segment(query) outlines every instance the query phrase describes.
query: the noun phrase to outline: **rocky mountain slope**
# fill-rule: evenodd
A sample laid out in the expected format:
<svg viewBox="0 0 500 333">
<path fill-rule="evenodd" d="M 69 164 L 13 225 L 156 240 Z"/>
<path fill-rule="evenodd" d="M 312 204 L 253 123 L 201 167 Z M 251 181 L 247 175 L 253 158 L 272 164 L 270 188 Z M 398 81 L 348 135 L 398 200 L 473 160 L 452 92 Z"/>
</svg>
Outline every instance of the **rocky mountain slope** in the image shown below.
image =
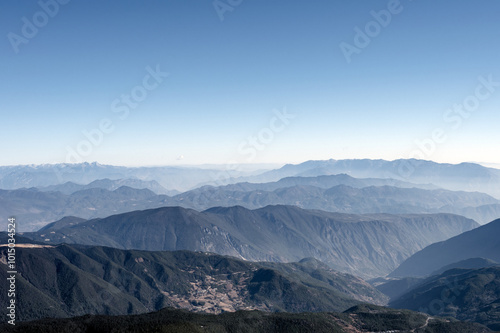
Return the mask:
<svg viewBox="0 0 500 333">
<path fill-rule="evenodd" d="M 471 321 L 481 323 L 496 331 L 500 330 L 500 266 L 482 268 L 480 269 L 453 269 L 432 277 L 426 280 L 415 288 L 390 303 L 390 307 L 410 309 L 438 316 L 450 316 L 462 320 Z"/>
<path fill-rule="evenodd" d="M 443 267 L 466 259 L 475 258 L 482 258 L 489 259 L 496 262 L 500 262 L 500 232 L 500 219 L 499 219 L 473 230 L 464 233 L 447 240 L 430 245 L 424 249 L 416 253 L 403 262 L 397 269 L 393 271 L 390 275 L 396 277 L 405 277 L 407 276 L 420 277 L 428 276 L 437 270 Z"/>
<path fill-rule="evenodd" d="M 78 220 L 73 219 L 68 224 L 59 222 L 36 233 L 26 233 L 25 236 L 49 243 L 71 243 L 108 246 L 125 249 L 208 251 L 255 261 L 276 261 L 280 262 L 297 261 L 307 257 L 317 258 L 337 270 L 364 277 L 384 276 L 393 270 L 404 260 L 427 245 L 444 240 L 477 227 L 477 223 L 463 217 L 449 214 L 421 215 L 390 215 L 386 214 L 354 215 L 305 210 L 291 206 L 270 206 L 255 210 L 236 206 L 215 208 L 200 212 L 179 207 L 168 207 L 120 214 L 101 219 L 95 219 L 75 224 Z"/>
<path fill-rule="evenodd" d="M 172 252 L 154 252 L 116 249 L 103 247 L 91 247 L 60 245 L 55 246 L 25 245 L 16 248 L 16 264 L 18 273 L 16 279 L 16 293 L 17 319 L 23 321 L 51 317 L 65 317 L 88 314 L 107 314 L 111 315 L 144 313 L 167 307 L 183 308 L 191 311 L 209 313 L 233 312 L 239 310 L 251 310 L 299 312 L 310 311 L 341 311 L 362 302 L 384 304 L 388 299 L 364 281 L 351 275 L 339 273 L 314 260 L 285 264 L 248 262 L 229 257 L 208 253 L 182 251 Z M 7 246 L 0 248 L 0 279 L 7 280 Z M 0 283 L 0 298 L 3 304 L 7 303 L 7 283 Z"/>
</svg>

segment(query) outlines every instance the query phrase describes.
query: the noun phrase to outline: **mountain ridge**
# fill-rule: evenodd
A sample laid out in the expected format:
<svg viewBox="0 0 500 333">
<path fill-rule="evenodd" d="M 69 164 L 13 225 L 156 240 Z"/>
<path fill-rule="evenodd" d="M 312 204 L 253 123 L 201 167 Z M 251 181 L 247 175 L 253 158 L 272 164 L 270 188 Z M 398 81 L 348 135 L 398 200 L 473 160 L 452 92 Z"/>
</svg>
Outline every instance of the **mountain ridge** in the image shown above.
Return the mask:
<svg viewBox="0 0 500 333">
<path fill-rule="evenodd" d="M 298 261 L 305 257 L 315 257 L 337 270 L 365 277 L 384 276 L 412 254 L 433 242 L 445 239 L 478 226 L 476 222 L 457 215 L 447 214 L 400 215 L 382 214 L 369 214 L 363 215 L 332 213 L 316 210 L 306 210 L 291 206 L 278 205 L 252 210 L 239 206 L 212 208 L 201 212 L 180 207 L 167 207 L 126 213 L 90 220 L 61 228 L 55 226 L 36 233 L 24 233 L 26 237 L 50 243 L 62 242 L 108 246 L 125 249 L 160 250 L 184 250 L 207 251 L 257 261 Z"/>
<path fill-rule="evenodd" d="M 136 167 L 132 168 L 103 165 L 94 163 L 42 165 L 6 166 L 0 167 L 0 188 L 11 189 L 26 187 L 47 186 L 63 183 L 69 181 L 89 183 L 97 179 L 108 178 L 112 179 L 125 178 L 135 178 L 145 180 L 155 180 L 169 190 L 177 190 L 184 191 L 205 185 L 218 185 L 245 181 L 254 182 L 265 182 L 276 181 L 286 177 L 327 175 L 344 173 L 356 178 L 391 178 L 402 181 L 426 184 L 430 183 L 440 187 L 455 190 L 477 191 L 487 193 L 500 199 L 500 170 L 471 163 L 452 164 L 413 159 L 400 159 L 391 161 L 383 160 L 358 159 L 336 160 L 331 159 L 322 161 L 308 161 L 298 164 L 288 164 L 278 169 L 261 172 L 257 175 L 250 175 L 235 171 L 228 172 L 217 169 L 207 169 L 192 167 Z M 80 177 L 74 177 L 79 173 Z"/>
<path fill-rule="evenodd" d="M 315 266 L 308 263 L 271 263 L 247 262 L 236 258 L 203 252 L 180 251 L 168 252 L 156 252 L 62 244 L 49 247 L 21 247 L 16 249 L 16 257 L 18 294 L 17 303 L 19 320 L 39 319 L 46 316 L 64 317 L 88 314 L 134 314 L 158 310 L 166 306 L 186 309 L 197 312 L 216 313 L 230 311 L 259 309 L 265 311 L 309 312 L 326 311 L 341 311 L 364 301 L 381 304 L 386 303 L 387 298 L 363 280 L 347 274 L 336 272 L 325 266 Z M 4 279 L 8 275 L 6 266 L 7 246 L 0 247 L 0 267 L 4 268 L 0 274 Z M 6 284 L 0 284 L 1 300 L 7 297 Z"/>
<path fill-rule="evenodd" d="M 238 184 L 215 188 L 207 186 L 173 196 L 158 195 L 147 189 L 134 189 L 126 186 L 122 186 L 112 191 L 101 188 L 88 188 L 66 195 L 59 192 L 45 192 L 35 189 L 0 190 L 0 199 L 4 204 L 0 206 L 0 218 L 7 218 L 13 215 L 24 221 L 19 231 L 33 231 L 65 216 L 77 216 L 81 218 L 100 218 L 119 213 L 142 209 L 149 209 L 167 206 L 180 206 L 200 210 L 218 206 L 231 206 L 240 205 L 250 209 L 260 208 L 269 205 L 294 205 L 302 208 L 355 214 L 370 213 L 413 214 L 430 213 L 450 213 L 464 215 L 484 224 L 500 216 L 500 201 L 484 193 L 453 191 L 438 189 L 401 188 L 387 185 L 355 188 L 344 184 L 328 187 L 334 183 L 345 181 L 353 185 L 363 186 L 369 184 L 353 178 L 326 176 L 333 182 L 323 184 L 323 188 L 307 184 L 316 184 L 325 177 L 303 179 L 295 178 L 291 187 L 279 187 L 283 183 L 259 184 Z M 269 192 L 263 188 L 277 188 Z"/>
<path fill-rule="evenodd" d="M 279 169 L 269 171 L 257 176 L 239 178 L 237 181 L 263 182 L 276 181 L 284 177 L 299 176 L 312 176 L 345 173 L 353 177 L 362 178 L 391 178 L 408 182 L 421 183 L 425 184 L 430 183 L 451 190 L 477 191 L 487 193 L 500 199 L 500 170 L 486 167 L 472 163 L 453 164 L 413 159 L 399 159 L 391 161 L 384 160 L 356 159 L 337 160 L 332 159 L 320 161 L 307 161 L 296 165 L 288 164 Z"/>
<path fill-rule="evenodd" d="M 500 241 L 497 236 L 500 234 L 500 218 L 476 229 L 468 231 L 444 241 L 433 244 L 416 253 L 403 262 L 403 263 L 389 275 L 395 277 L 414 276 L 418 277 L 428 275 L 444 266 L 463 260 L 477 257 L 489 259 L 499 263 L 500 259 Z"/>
<path fill-rule="evenodd" d="M 472 321 L 483 324 L 496 331 L 500 330 L 500 265 L 477 269 L 468 269 L 454 268 L 437 275 L 430 277 L 397 299 L 390 302 L 390 307 L 409 309 L 427 313 L 431 315 L 448 316 L 461 320 Z"/>
</svg>

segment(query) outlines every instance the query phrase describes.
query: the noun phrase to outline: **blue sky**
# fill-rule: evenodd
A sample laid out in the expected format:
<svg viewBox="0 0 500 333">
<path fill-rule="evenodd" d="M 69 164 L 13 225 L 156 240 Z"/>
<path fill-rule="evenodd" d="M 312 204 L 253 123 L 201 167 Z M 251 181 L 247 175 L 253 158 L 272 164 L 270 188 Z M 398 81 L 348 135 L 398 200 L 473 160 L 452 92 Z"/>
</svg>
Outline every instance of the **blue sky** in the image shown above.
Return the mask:
<svg viewBox="0 0 500 333">
<path fill-rule="evenodd" d="M 414 157 L 452 163 L 467 161 L 500 163 L 500 20 L 500 2 L 491 0 L 481 2 L 416 0 L 360 1 L 220 0 L 216 9 L 213 1 L 109 1 L 45 0 L 37 1 L 10 0 L 0 2 L 0 110 L 2 129 L 0 133 L 0 165 L 53 163 L 89 161 L 118 165 L 166 165 L 246 163 L 296 163 L 312 159 L 374 158 L 391 159 Z M 352 52 L 346 58 L 346 44 Z"/>
</svg>

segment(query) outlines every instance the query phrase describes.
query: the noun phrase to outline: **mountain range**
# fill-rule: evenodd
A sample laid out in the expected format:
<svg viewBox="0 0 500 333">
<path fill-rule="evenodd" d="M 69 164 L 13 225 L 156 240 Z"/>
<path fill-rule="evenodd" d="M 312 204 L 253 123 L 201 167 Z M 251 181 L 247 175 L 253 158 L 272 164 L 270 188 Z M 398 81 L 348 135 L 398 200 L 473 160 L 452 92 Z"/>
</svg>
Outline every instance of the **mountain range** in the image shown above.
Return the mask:
<svg viewBox="0 0 500 333">
<path fill-rule="evenodd" d="M 373 279 L 369 281 L 369 282 L 380 291 L 389 297 L 391 301 L 395 301 L 401 296 L 424 282 L 427 279 L 423 277 L 405 277 L 401 278 L 385 277 Z M 477 269 L 500 265 L 498 263 L 490 259 L 480 258 L 470 258 L 444 266 L 430 274 L 431 277 L 434 277 L 452 269 L 458 268 L 463 269 Z"/>
<path fill-rule="evenodd" d="M 18 222 L 18 231 L 30 231 L 37 230 L 49 223 L 66 216 L 76 216 L 84 218 L 103 217 L 121 212 L 161 206 L 166 204 L 163 200 L 168 197 L 161 195 L 159 196 L 147 189 L 141 190 L 123 186 L 113 191 L 100 188 L 92 188 L 75 192 L 69 195 L 58 192 L 45 192 L 34 189 L 0 190 L 0 217 L 6 219 L 11 216 L 16 216 Z"/>
<path fill-rule="evenodd" d="M 429 275 L 445 266 L 467 259 L 474 258 L 483 258 L 491 260 L 495 262 L 500 262 L 500 231 L 500 218 L 488 224 L 482 226 L 478 228 L 461 234 L 444 241 L 435 243 L 414 254 L 403 262 L 400 266 L 391 273 L 390 276 L 397 277 L 405 277 L 409 276 L 416 277 L 424 277 Z"/>
<path fill-rule="evenodd" d="M 453 191 L 438 189 L 403 188 L 385 185 L 379 186 L 355 187 L 342 184 L 327 188 L 332 179 L 339 182 L 344 181 L 361 186 L 363 181 L 342 175 L 338 176 L 322 176 L 304 179 L 293 178 L 293 181 L 261 184 L 238 184 L 215 188 L 211 187 L 204 187 L 179 194 L 168 200 L 173 204 L 196 209 L 205 209 L 216 206 L 230 206 L 239 205 L 252 209 L 263 207 L 267 205 L 293 205 L 307 209 L 315 209 L 336 212 L 361 214 L 368 213 L 416 214 L 423 213 L 453 213 L 476 218 L 479 223 L 486 223 L 498 217 L 500 213 L 500 201 L 486 194 L 475 192 Z M 315 184 L 319 182 L 326 184 L 321 187 L 309 185 L 311 183 Z M 283 183 L 292 186 L 276 188 Z"/>
<path fill-rule="evenodd" d="M 124 315 L 148 312 L 168 307 L 182 308 L 197 312 L 211 313 L 232 312 L 239 310 L 252 310 L 297 312 L 342 311 L 362 302 L 385 304 L 388 298 L 362 280 L 351 275 L 335 272 L 324 264 L 311 258 L 294 263 L 263 263 L 249 262 L 211 253 L 181 251 L 173 252 L 154 252 L 95 247 L 61 245 L 53 246 L 28 244 L 16 247 L 16 264 L 17 268 L 16 291 L 17 319 L 23 321 L 51 317 L 67 317 L 88 314 Z M 4 244 L 0 249 L 0 276 L 4 281 L 9 276 L 7 272 L 7 248 Z M 1 283 L 0 288 L 0 298 L 3 304 L 7 301 L 7 284 Z"/>
<path fill-rule="evenodd" d="M 38 320 L 21 326 L 27 329 L 70 331 L 101 329 L 105 331 L 120 329 L 150 331 L 268 331 L 273 329 L 295 332 L 300 326 L 310 331 L 383 332 L 487 332 L 489 328 L 456 320 L 480 323 L 494 330 L 500 329 L 500 170 L 469 163 L 452 165 L 419 160 L 329 160 L 307 162 L 266 171 L 225 170 L 220 167 L 117 167 L 91 163 L 0 167 L 0 218 L 17 217 L 16 261 L 17 313 L 19 321 Z M 7 280 L 7 233 L 0 233 L 0 279 Z M 7 286 L 0 283 L 0 299 L 6 302 Z M 401 311 L 378 307 L 387 304 Z M 39 320 L 44 317 L 65 318 L 76 318 Z M 166 321 L 158 318 L 163 315 L 171 316 Z"/>
<path fill-rule="evenodd" d="M 500 330 L 500 265 L 477 269 L 451 269 L 427 279 L 411 290 L 390 303 L 390 307 L 408 309 L 427 313 L 431 315 L 456 318 L 460 320 L 471 321 L 481 323 L 496 331 Z"/>
<path fill-rule="evenodd" d="M 60 192 L 64 194 L 69 195 L 79 191 L 91 189 L 104 189 L 109 191 L 113 191 L 124 186 L 136 189 L 147 189 L 157 194 L 175 195 L 181 193 L 174 190 L 167 190 L 157 182 L 153 180 L 149 181 L 145 181 L 137 179 L 117 179 L 113 180 L 105 178 L 107 179 L 101 179 L 95 180 L 90 183 L 85 185 L 72 182 L 68 182 L 61 184 L 35 188 L 44 192 Z"/>
<path fill-rule="evenodd" d="M 27 165 L 11 166 L 0 166 L 0 188 L 5 189 L 13 189 L 37 187 L 44 187 L 63 184 L 67 182 L 71 182 L 79 184 L 88 184 L 96 180 L 108 178 L 112 180 L 125 179 L 135 179 L 145 181 L 155 181 L 168 190 L 185 191 L 197 187 L 199 183 L 214 182 L 223 165 L 216 168 L 186 167 L 176 167 L 172 166 L 158 167 L 129 167 L 105 165 L 94 162 L 90 163 L 86 163 L 68 164 L 69 163 L 59 164 Z M 250 175 L 254 172 L 240 171 L 235 170 L 230 173 L 236 176 Z"/>
<path fill-rule="evenodd" d="M 481 223 L 486 223 L 500 216 L 500 201 L 486 194 L 475 192 L 451 191 L 434 188 L 428 185 L 417 185 L 389 179 L 359 179 L 344 175 L 286 178 L 277 182 L 265 183 L 241 183 L 218 187 L 205 186 L 173 196 L 159 195 L 150 190 L 133 188 L 127 186 L 115 187 L 125 183 L 139 187 L 147 186 L 155 188 L 154 183 L 132 180 L 100 180 L 84 186 L 70 183 L 37 189 L 0 190 L 0 219 L 15 216 L 21 221 L 20 231 L 35 231 L 49 223 L 67 216 L 75 216 L 87 219 L 107 216 L 135 210 L 171 206 L 179 206 L 201 210 L 216 206 L 231 206 L 240 205 L 250 209 L 260 208 L 269 205 L 293 205 L 303 208 L 355 214 L 376 213 L 409 214 L 434 213 L 452 213 L 472 218 Z M 61 192 L 55 189 L 60 189 L 69 195 Z"/>
<path fill-rule="evenodd" d="M 500 199 L 500 170 L 486 167 L 473 163 L 448 164 L 422 160 L 410 159 L 401 159 L 392 161 L 363 159 L 339 160 L 332 159 L 321 161 L 309 161 L 296 165 L 288 164 L 278 169 L 268 171 L 254 176 L 231 179 L 231 183 L 246 181 L 251 182 L 271 182 L 287 177 L 312 177 L 321 175 L 346 174 L 358 178 L 388 178 L 422 184 L 432 184 L 450 190 L 477 191 L 489 194 Z"/>
<path fill-rule="evenodd" d="M 81 184 L 87 184 L 99 179 L 109 178 L 113 180 L 133 178 L 148 181 L 155 181 L 168 190 L 186 191 L 205 185 L 221 185 L 245 182 L 257 183 L 274 182 L 287 177 L 311 177 L 327 175 L 345 174 L 358 178 L 388 178 L 406 182 L 421 184 L 432 184 L 445 189 L 467 191 L 477 191 L 486 193 L 500 199 L 500 170 L 486 167 L 472 163 L 449 164 L 413 159 L 403 159 L 391 161 L 362 159 L 350 160 L 331 160 L 321 161 L 309 161 L 295 165 L 289 164 L 275 170 L 249 172 L 241 170 L 242 168 L 228 170 L 223 167 L 200 168 L 188 167 L 140 167 L 132 168 L 104 165 L 96 163 L 8 166 L 0 167 L 0 189 L 12 189 L 48 186 L 62 184 L 69 181 Z"/>
<path fill-rule="evenodd" d="M 106 246 L 124 249 L 137 249 L 157 251 L 176 250 L 208 251 L 255 261 L 273 261 L 282 262 L 297 261 L 307 257 L 314 257 L 326 263 L 334 269 L 363 277 L 376 277 L 388 274 L 407 258 L 428 245 L 476 228 L 478 224 L 472 220 L 452 214 L 402 215 L 377 214 L 365 215 L 344 214 L 302 209 L 291 206 L 269 206 L 254 210 L 236 206 L 212 208 L 203 212 L 177 207 L 169 207 L 126 213 L 85 221 L 75 218 L 68 218 L 49 225 L 36 233 L 24 233 L 28 238 L 49 243 L 70 243 Z"/>
</svg>

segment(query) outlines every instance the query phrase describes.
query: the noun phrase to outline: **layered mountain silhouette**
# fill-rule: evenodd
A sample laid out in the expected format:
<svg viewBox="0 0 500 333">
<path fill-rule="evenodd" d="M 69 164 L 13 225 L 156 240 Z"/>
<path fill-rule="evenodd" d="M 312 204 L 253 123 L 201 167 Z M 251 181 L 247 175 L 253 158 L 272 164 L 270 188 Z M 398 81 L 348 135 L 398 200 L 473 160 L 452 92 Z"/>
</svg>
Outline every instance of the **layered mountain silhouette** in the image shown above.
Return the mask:
<svg viewBox="0 0 500 333">
<path fill-rule="evenodd" d="M 385 186 L 352 187 L 343 184 L 325 188 L 309 185 L 320 181 L 316 178 L 326 179 L 323 184 L 329 184 L 329 177 L 308 178 L 304 181 L 296 181 L 301 178 L 294 178 L 289 187 L 275 188 L 283 183 L 281 182 L 266 184 L 239 184 L 216 188 L 212 187 L 204 187 L 177 195 L 169 200 L 177 205 L 197 209 L 205 209 L 215 206 L 227 206 L 240 205 L 252 209 L 271 205 L 293 205 L 308 209 L 316 209 L 335 212 L 363 214 L 364 213 L 391 213 L 395 214 L 416 213 L 435 213 L 440 212 L 453 213 L 476 218 L 478 222 L 486 223 L 499 216 L 500 212 L 500 202 L 492 197 L 483 193 L 441 190 L 430 190 L 415 188 L 403 188 L 385 185 Z M 349 183 L 353 183 L 353 178 L 338 177 L 334 176 L 337 180 L 342 179 Z M 303 183 L 300 185 L 291 185 L 294 183 Z M 361 179 L 356 185 L 361 185 Z"/>
<path fill-rule="evenodd" d="M 410 309 L 438 316 L 450 316 L 462 320 L 478 322 L 483 324 L 496 331 L 500 330 L 500 266 L 478 269 L 452 269 L 427 279 L 415 288 L 390 303 L 390 307 Z"/>
<path fill-rule="evenodd" d="M 122 212 L 161 206 L 162 197 L 147 189 L 140 190 L 124 186 L 112 191 L 100 188 L 92 188 L 75 192 L 70 195 L 66 195 L 59 192 L 45 192 L 34 189 L 0 190 L 0 217 L 5 219 L 11 216 L 16 216 L 20 222 L 18 231 L 31 231 L 40 229 L 48 223 L 66 216 L 77 216 L 82 218 L 103 217 Z"/>
<path fill-rule="evenodd" d="M 416 188 L 411 184 L 389 179 L 358 179 L 345 175 L 336 175 L 303 178 L 297 177 L 284 179 L 278 182 L 257 184 L 242 183 L 219 187 L 207 186 L 173 196 L 159 195 L 147 189 L 137 189 L 126 186 L 122 186 L 114 190 L 108 190 L 119 185 L 121 181 L 102 180 L 86 185 L 85 189 L 67 194 L 59 192 L 32 189 L 0 190 L 0 198 L 3 204 L 0 208 L 0 219 L 14 215 L 24 222 L 20 225 L 21 231 L 33 231 L 65 216 L 75 216 L 87 219 L 106 216 L 129 211 L 167 206 L 179 206 L 201 210 L 216 206 L 232 206 L 239 205 L 252 209 L 264 207 L 268 205 L 293 205 L 303 208 L 355 214 L 376 213 L 409 214 L 432 213 L 453 213 L 472 218 L 481 223 L 486 223 L 499 217 L 500 211 L 500 202 L 492 197 L 483 193 Z M 69 186 L 67 192 L 78 188 L 73 185 L 66 184 L 61 187 Z M 390 184 L 403 187 L 383 185 Z"/>
<path fill-rule="evenodd" d="M 36 233 L 25 233 L 26 237 L 49 243 L 71 243 L 107 246 L 125 249 L 137 249 L 157 251 L 176 250 L 208 251 L 255 261 L 277 261 L 281 262 L 296 261 L 306 257 L 314 257 L 326 263 L 334 269 L 363 277 L 385 276 L 412 254 L 433 243 L 444 240 L 479 226 L 475 221 L 459 216 L 450 214 L 418 215 L 391 215 L 387 214 L 355 215 L 306 210 L 291 206 L 270 206 L 255 210 L 236 206 L 213 208 L 202 212 L 178 207 L 170 207 L 119 214 L 100 219 L 94 219 L 84 222 L 74 218 L 57 222 Z"/>
<path fill-rule="evenodd" d="M 388 277 L 386 278 L 379 278 L 370 280 L 370 283 L 383 293 L 389 297 L 391 301 L 396 301 L 399 297 L 425 282 L 427 278 L 421 277 L 415 277 L 393 278 Z M 430 279 L 447 271 L 455 268 L 466 269 L 477 269 L 500 265 L 498 263 L 489 259 L 479 258 L 471 258 L 469 259 L 462 260 L 443 267 L 432 273 Z"/>
<path fill-rule="evenodd" d="M 90 247 L 63 245 L 49 246 L 24 244 L 16 249 L 17 284 L 17 319 L 23 321 L 51 317 L 66 317 L 87 314 L 125 315 L 148 312 L 167 307 L 172 307 L 207 313 L 233 312 L 237 310 L 252 310 L 300 312 L 309 311 L 342 311 L 356 304 L 363 302 L 385 304 L 387 297 L 362 280 L 351 275 L 336 272 L 319 262 L 310 259 L 295 263 L 255 263 L 209 253 L 181 251 L 175 252 L 154 252 L 116 249 L 103 247 Z M 3 246 L 0 250 L 0 277 L 4 280 L 8 277 L 6 262 L 7 247 Z M 0 289 L 2 303 L 6 305 L 8 284 L 2 283 Z"/>
<path fill-rule="evenodd" d="M 451 269 L 459 268 L 464 269 L 476 269 L 489 267 L 498 265 L 500 264 L 490 259 L 480 258 L 468 258 L 470 259 L 465 259 L 445 266 L 431 273 L 431 276 L 439 275 Z"/>
<path fill-rule="evenodd" d="M 239 191 L 248 192 L 257 190 L 272 191 L 279 189 L 297 186 L 310 186 L 327 189 L 340 185 L 345 185 L 354 188 L 361 188 L 373 186 L 389 186 L 403 188 L 417 188 L 433 190 L 434 189 L 440 189 L 436 186 L 431 184 L 417 184 L 389 178 L 358 178 L 352 177 L 346 174 L 331 174 L 329 175 L 321 175 L 309 177 L 302 176 L 298 177 L 286 177 L 277 181 L 265 182 L 261 183 L 257 182 L 252 183 L 248 182 L 240 182 L 223 186 L 219 186 L 218 189 L 226 191 Z M 204 188 L 209 188 L 214 186 L 207 185 L 196 189 L 202 192 Z"/>
<path fill-rule="evenodd" d="M 283 178 L 296 176 L 307 177 L 345 173 L 353 177 L 362 178 L 390 178 L 414 183 L 427 184 L 433 184 L 440 187 L 452 190 L 479 191 L 500 198 L 500 170 L 486 167 L 472 163 L 450 164 L 414 159 L 402 159 L 393 161 L 364 159 L 336 160 L 331 159 L 324 161 L 309 161 L 296 165 L 288 164 L 279 169 L 268 171 L 256 176 L 240 178 L 231 182 L 247 181 L 252 182 L 265 182 L 276 181 Z"/>
<path fill-rule="evenodd" d="M 362 159 L 350 160 L 333 160 L 309 161 L 295 165 L 288 164 L 278 169 L 262 172 L 254 172 L 252 176 L 247 173 L 235 170 L 223 170 L 186 167 L 149 167 L 131 168 L 103 165 L 95 163 L 11 166 L 0 167 L 0 188 L 9 189 L 40 187 L 62 184 L 69 181 L 81 184 L 86 184 L 99 179 L 122 179 L 133 178 L 148 181 L 156 181 L 166 189 L 184 191 L 205 185 L 220 185 L 243 182 L 259 183 L 274 182 L 287 177 L 311 177 L 327 175 L 346 174 L 358 178 L 389 178 L 407 182 L 422 184 L 433 184 L 440 187 L 452 190 L 475 191 L 487 193 L 500 199 L 500 170 L 486 167 L 472 163 L 446 164 L 414 159 L 403 159 L 391 161 Z"/>
<path fill-rule="evenodd" d="M 154 331 L 266 331 L 273 327 L 292 332 L 298 323 L 313 332 L 336 331 L 487 332 L 487 328 L 450 319 L 478 322 L 496 330 L 500 330 L 500 240 L 500 171 L 471 163 L 453 165 L 417 160 L 330 160 L 306 162 L 269 171 L 247 172 L 214 168 L 160 167 L 129 168 L 102 165 L 95 163 L 0 167 L 0 219 L 15 216 L 18 223 L 16 248 L 18 320 L 87 316 L 67 319 L 51 319 L 34 322 L 12 330 L 62 331 L 93 330 L 99 325 L 108 329 Z M 0 279 L 7 279 L 7 235 L 0 232 Z M 360 303 L 385 304 L 428 314 L 388 309 Z M 0 299 L 6 298 L 6 284 L 0 284 Z M 371 279 L 372 286 L 360 278 Z M 435 316 L 449 316 L 444 321 Z"/>
<path fill-rule="evenodd" d="M 464 233 L 447 240 L 430 245 L 424 249 L 416 253 L 403 262 L 399 267 L 390 274 L 391 276 L 398 277 L 412 276 L 417 277 L 425 277 L 442 268 L 460 261 L 473 258 L 482 258 L 489 259 L 495 262 L 500 262 L 500 231 L 500 219 L 499 219 L 473 230 Z"/>
<path fill-rule="evenodd" d="M 144 181 L 155 181 L 168 190 L 174 190 L 183 191 L 195 188 L 199 184 L 213 181 L 220 172 L 217 168 L 175 167 L 170 166 L 160 167 L 128 167 L 105 165 L 94 162 L 90 164 L 89 162 L 72 164 L 67 163 L 61 164 L 27 165 L 13 166 L 0 166 L 0 188 L 5 189 L 13 189 L 37 187 L 44 187 L 63 184 L 67 182 L 71 182 L 79 184 L 88 184 L 96 180 L 105 179 L 117 180 L 122 179 L 136 179 Z M 232 171 L 232 175 L 241 176 L 251 174 L 250 172 L 236 171 Z"/>
<path fill-rule="evenodd" d="M 150 181 L 145 181 L 137 179 L 120 179 L 112 180 L 107 178 L 92 181 L 91 183 L 84 185 L 71 182 L 43 187 L 38 187 L 37 189 L 44 192 L 60 192 L 67 195 L 80 191 L 97 188 L 113 191 L 121 187 L 125 186 L 137 189 L 147 189 L 157 194 L 175 195 L 180 193 L 178 191 L 166 189 L 157 182 L 152 180 Z"/>
</svg>

